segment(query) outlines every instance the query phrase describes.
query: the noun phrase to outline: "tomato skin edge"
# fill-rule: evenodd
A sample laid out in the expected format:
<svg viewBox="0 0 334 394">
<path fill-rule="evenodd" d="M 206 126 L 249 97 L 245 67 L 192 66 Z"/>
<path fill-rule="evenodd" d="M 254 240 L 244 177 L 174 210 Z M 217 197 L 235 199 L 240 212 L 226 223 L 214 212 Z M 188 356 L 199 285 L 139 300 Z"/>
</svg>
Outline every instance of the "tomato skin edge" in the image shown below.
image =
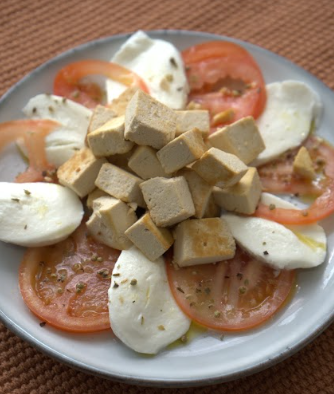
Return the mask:
<svg viewBox="0 0 334 394">
<path fill-rule="evenodd" d="M 28 248 L 25 252 L 19 267 L 19 290 L 28 309 L 43 322 L 63 331 L 81 333 L 110 330 L 110 323 L 108 309 L 108 289 L 110 285 L 110 278 L 115 263 L 119 255 L 119 251 L 96 242 L 92 237 L 88 236 L 84 219 L 81 224 L 69 238 L 54 245 L 41 247 Z M 91 256 L 100 256 L 102 260 L 94 260 Z"/>
<path fill-rule="evenodd" d="M 260 68 L 253 57 L 246 49 L 239 45 L 228 41 L 212 41 L 193 46 L 183 51 L 182 55 L 186 68 L 188 81 L 191 88 L 189 100 L 199 103 L 204 109 L 208 109 L 211 115 L 213 128 L 218 125 L 213 117 L 217 114 L 225 112 L 233 109 L 234 115 L 222 121 L 219 126 L 227 125 L 236 121 L 245 116 L 253 116 L 255 119 L 259 117 L 265 108 L 266 98 L 265 82 Z M 212 92 L 202 92 L 197 85 L 201 80 L 203 85 L 205 83 L 202 66 L 205 62 L 209 64 L 206 66 L 222 73 L 227 77 L 229 76 L 247 82 L 251 87 L 239 97 L 234 98 L 229 105 L 230 98 L 226 101 L 224 94 L 216 91 L 216 96 L 220 93 L 220 98 L 212 96 Z M 216 62 L 219 58 L 223 60 L 220 64 L 220 69 L 213 65 L 212 61 Z M 245 76 L 241 69 L 243 66 L 247 71 Z M 193 77 L 197 82 L 192 85 Z"/>
<path fill-rule="evenodd" d="M 179 292 L 177 284 L 173 283 L 173 270 L 174 268 L 171 262 L 166 260 L 166 264 L 167 276 L 171 291 L 174 298 L 176 302 L 185 315 L 197 324 L 201 326 L 215 331 L 222 332 L 241 332 L 248 331 L 261 326 L 265 324 L 279 312 L 288 302 L 291 298 L 294 293 L 295 286 L 296 280 L 296 270 L 284 271 L 283 274 L 285 276 L 283 281 L 284 287 L 289 290 L 285 296 L 281 300 L 274 311 L 269 311 L 268 315 L 262 316 L 260 321 L 245 325 L 244 326 L 234 327 L 226 325 L 224 326 L 219 326 L 213 323 L 212 324 L 203 318 L 194 317 L 189 308 L 184 307 L 183 303 L 179 301 L 180 292 Z M 192 267 L 195 269 L 196 266 Z"/>
<path fill-rule="evenodd" d="M 9 144 L 14 142 L 19 138 L 23 138 L 28 154 L 29 166 L 26 171 L 16 177 L 16 182 L 20 183 L 44 181 L 44 178 L 42 172 L 46 170 L 52 170 L 55 168 L 48 163 L 45 152 L 45 137 L 55 129 L 59 124 L 53 120 L 45 119 L 22 119 L 5 122 L 0 124 L 0 151 Z"/>
<path fill-rule="evenodd" d="M 318 197 L 310 207 L 302 210 L 278 208 L 273 209 L 261 203 L 258 206 L 253 216 L 271 220 L 281 224 L 285 224 L 294 225 L 292 224 L 303 225 L 312 224 L 328 217 L 334 212 L 334 180 L 331 180 L 326 191 Z"/>
<path fill-rule="evenodd" d="M 66 327 L 62 324 L 57 324 L 54 318 L 55 316 L 52 310 L 48 313 L 41 316 L 40 312 L 41 310 L 45 311 L 45 304 L 36 295 L 32 285 L 33 271 L 30 271 L 28 276 L 26 268 L 21 263 L 19 270 L 19 285 L 20 291 L 25 301 L 26 305 L 33 314 L 44 323 L 46 323 L 49 325 L 62 331 L 73 333 L 90 333 L 108 330 L 110 330 L 110 323 L 104 323 L 100 328 L 96 329 L 96 319 L 90 323 L 85 320 L 84 325 L 81 319 L 72 319 L 72 323 L 68 322 Z M 25 252 L 25 256 L 30 253 L 29 249 Z"/>
<path fill-rule="evenodd" d="M 59 70 L 54 79 L 53 86 L 53 90 L 54 94 L 73 100 L 89 108 L 93 108 L 99 103 L 87 93 L 83 91 L 80 91 L 80 81 L 85 77 L 92 75 L 101 75 L 107 78 L 114 80 L 127 86 L 136 86 L 148 94 L 149 91 L 145 83 L 138 75 L 122 66 L 115 63 L 93 59 L 72 62 Z"/>
</svg>

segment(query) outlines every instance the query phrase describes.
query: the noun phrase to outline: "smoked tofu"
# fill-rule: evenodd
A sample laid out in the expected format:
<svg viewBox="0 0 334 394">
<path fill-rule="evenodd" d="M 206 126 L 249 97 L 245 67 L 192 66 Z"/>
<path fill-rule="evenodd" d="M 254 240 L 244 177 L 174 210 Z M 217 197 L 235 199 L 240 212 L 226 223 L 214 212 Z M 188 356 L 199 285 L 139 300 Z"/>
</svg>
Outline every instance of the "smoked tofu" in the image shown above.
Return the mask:
<svg viewBox="0 0 334 394">
<path fill-rule="evenodd" d="M 108 196 L 108 194 L 101 190 L 97 188 L 95 188 L 92 192 L 88 194 L 86 202 L 87 207 L 91 209 L 93 208 L 93 204 L 94 200 L 103 196 Z"/>
<path fill-rule="evenodd" d="M 249 116 L 250 117 L 243 118 L 232 124 L 224 127 L 218 130 L 209 136 L 208 140 L 211 146 L 232 154 L 236 156 L 247 165 L 254 160 L 265 149 L 265 145 L 255 122 L 253 118 Z"/>
<path fill-rule="evenodd" d="M 99 159 L 94 156 L 90 149 L 86 148 L 83 148 L 62 165 L 58 168 L 57 174 L 60 184 L 69 188 L 75 192 L 79 197 L 83 198 L 95 189 L 95 180 L 103 164 L 107 162 L 103 157 Z"/>
<path fill-rule="evenodd" d="M 137 218 L 135 212 L 126 203 L 109 196 L 107 197 L 100 197 L 93 202 L 93 213 L 86 224 L 89 232 L 96 240 L 108 246 L 121 250 L 127 249 L 131 247 L 132 243 L 125 234 L 125 231 L 136 222 Z"/>
<path fill-rule="evenodd" d="M 216 148 L 211 148 L 206 152 L 205 152 L 201 158 L 192 165 L 192 169 L 196 171 L 206 182 L 213 186 L 217 186 L 223 188 L 231 186 L 239 181 L 246 172 L 248 168 L 243 162 L 234 155 L 222 151 Z"/>
<path fill-rule="evenodd" d="M 118 116 L 120 117 L 115 117 L 97 129 L 88 134 L 87 139 L 90 147 L 93 153 L 97 157 L 104 157 L 113 155 L 118 154 L 122 154 L 126 153 L 130 151 L 134 145 L 132 141 L 126 141 L 124 138 L 124 116 Z"/>
<path fill-rule="evenodd" d="M 250 167 L 246 173 L 237 184 L 225 189 L 215 188 L 213 193 L 216 204 L 228 211 L 231 211 L 243 214 L 253 214 L 255 211 L 261 195 L 262 189 L 261 182 L 256 168 Z"/>
<path fill-rule="evenodd" d="M 160 227 L 168 227 L 180 222 L 194 215 L 195 213 L 195 209 L 189 188 L 185 179 L 183 176 L 168 179 L 160 177 L 154 178 L 143 182 L 140 186 L 151 217 L 155 224 Z"/>
<path fill-rule="evenodd" d="M 154 149 L 148 146 L 138 146 L 134 151 L 128 163 L 129 168 L 141 178 L 146 180 L 151 178 L 158 177 L 168 177 L 157 157 L 156 152 Z"/>
<path fill-rule="evenodd" d="M 88 129 L 88 134 L 93 131 L 97 129 L 109 121 L 113 118 L 116 117 L 116 113 L 112 110 L 109 108 L 102 105 L 97 105 L 93 112 L 91 117 L 90 122 Z"/>
<path fill-rule="evenodd" d="M 125 115 L 126 108 L 134 94 L 138 91 L 138 87 L 129 87 L 118 97 L 113 100 L 112 100 L 111 104 L 109 104 L 110 109 L 117 114 L 117 116 Z"/>
<path fill-rule="evenodd" d="M 171 233 L 168 229 L 164 228 L 158 228 L 154 223 L 148 213 L 146 213 L 135 223 L 129 228 L 124 232 L 133 243 L 146 257 L 152 261 L 154 261 L 159 257 L 163 255 L 172 245 L 174 241 L 173 237 Z"/>
<path fill-rule="evenodd" d="M 210 131 L 210 122 L 209 111 L 205 110 L 186 110 L 184 111 L 176 111 L 177 119 L 176 133 L 176 137 L 186 132 L 195 128 L 199 130 L 202 134 L 204 139 L 208 136 Z"/>
<path fill-rule="evenodd" d="M 145 207 L 145 203 L 143 199 L 142 193 L 139 186 L 144 181 L 136 176 L 127 172 L 116 166 L 109 163 L 107 163 L 102 166 L 100 171 L 94 184 L 100 189 L 112 196 L 126 202 L 130 203 L 134 202 L 141 207 Z"/>
<path fill-rule="evenodd" d="M 228 226 L 224 220 L 220 218 L 209 218 L 205 219 L 189 219 L 177 225 L 174 235 L 175 240 L 174 247 L 174 262 L 180 267 L 185 267 L 194 265 L 214 263 L 219 261 L 226 260 L 233 258 L 235 254 L 236 246 L 235 241 Z"/>
<path fill-rule="evenodd" d="M 210 185 L 193 170 L 188 168 L 185 168 L 178 172 L 178 175 L 182 176 L 186 179 L 193 201 L 195 209 L 195 214 L 193 215 L 197 218 L 201 218 L 204 217 L 205 213 L 208 208 L 213 189 L 213 186 Z"/>
<path fill-rule="evenodd" d="M 293 165 L 293 172 L 298 175 L 302 178 L 311 180 L 315 178 L 315 170 L 314 170 L 312 161 L 308 151 L 305 147 L 301 147 L 298 152 L 294 160 Z"/>
<path fill-rule="evenodd" d="M 170 174 L 179 170 L 187 165 L 192 163 L 203 155 L 207 149 L 207 147 L 203 140 L 201 132 L 197 129 L 193 129 L 186 132 L 182 134 L 166 145 L 162 149 L 157 152 L 157 157 L 166 173 Z"/>
<path fill-rule="evenodd" d="M 131 99 L 126 109 L 125 116 L 125 138 L 139 145 L 146 145 L 151 146 L 156 149 L 160 149 L 169 142 L 174 139 L 176 128 L 176 115 L 174 111 L 140 90 L 138 90 Z"/>
</svg>

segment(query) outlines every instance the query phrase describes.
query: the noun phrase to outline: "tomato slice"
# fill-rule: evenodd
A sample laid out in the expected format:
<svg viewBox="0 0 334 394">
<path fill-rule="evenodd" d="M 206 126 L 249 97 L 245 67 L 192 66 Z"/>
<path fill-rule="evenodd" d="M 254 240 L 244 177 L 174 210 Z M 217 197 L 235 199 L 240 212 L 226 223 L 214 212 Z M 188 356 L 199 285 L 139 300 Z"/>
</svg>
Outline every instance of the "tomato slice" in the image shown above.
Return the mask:
<svg viewBox="0 0 334 394">
<path fill-rule="evenodd" d="M 182 54 L 186 69 L 190 90 L 189 100 L 198 104 L 202 107 L 210 111 L 213 126 L 231 123 L 246 116 L 252 116 L 256 119 L 262 112 L 266 102 L 266 94 L 265 85 L 262 73 L 259 67 L 247 50 L 236 44 L 224 41 L 214 41 L 197 45 L 185 50 Z M 229 111 L 234 115 L 225 118 L 223 117 L 219 120 L 218 114 L 222 114 Z"/>
<path fill-rule="evenodd" d="M 28 249 L 20 266 L 19 273 L 19 285 L 24 301 L 30 310 L 43 321 L 57 328 L 71 332 L 92 332 L 104 330 L 110 328 L 107 293 L 110 285 L 110 279 L 114 265 L 120 252 L 104 245 L 98 244 L 87 234 L 84 222 L 68 239 L 52 246 Z"/>
<path fill-rule="evenodd" d="M 282 224 L 309 224 L 317 222 L 331 215 L 334 211 L 334 148 L 328 143 L 318 137 L 312 136 L 305 142 L 317 171 L 321 171 L 326 176 L 322 179 L 313 182 L 301 180 L 293 174 L 292 169 L 293 158 L 298 149 L 294 152 L 284 166 L 284 158 L 260 168 L 259 171 L 261 178 L 266 190 L 274 192 L 293 192 L 302 195 L 310 194 L 315 195 L 319 195 L 310 207 L 304 210 L 298 210 L 278 208 L 271 209 L 263 204 L 259 205 L 254 215 L 260 217 L 275 221 Z M 272 173 L 271 181 L 265 181 L 269 178 Z"/>
<path fill-rule="evenodd" d="M 302 179 L 293 172 L 293 162 L 298 152 L 300 147 L 287 152 L 277 159 L 269 163 L 262 165 L 258 169 L 264 191 L 275 193 L 286 193 L 297 194 L 303 196 L 317 196 L 323 193 L 327 188 L 330 178 L 334 179 L 334 148 L 326 142 L 318 137 L 312 136 L 307 139 L 303 145 L 307 148 L 314 166 L 315 170 L 319 175 L 319 177 L 314 181 Z M 325 177 L 320 176 L 324 174 Z"/>
<path fill-rule="evenodd" d="M 303 225 L 315 223 L 331 215 L 334 211 L 334 180 L 332 180 L 328 186 L 326 191 L 315 200 L 307 209 L 301 210 L 291 209 L 275 208 L 269 207 L 261 203 L 258 206 L 253 216 L 261 217 L 279 223 L 289 225 Z"/>
<path fill-rule="evenodd" d="M 232 56 L 240 59 L 245 58 L 250 59 L 255 62 L 249 53 L 246 49 L 232 42 L 226 41 L 208 41 L 191 47 L 183 51 L 182 54 L 183 58 L 186 63 L 197 63 L 208 59 L 217 58 L 226 58 Z"/>
<path fill-rule="evenodd" d="M 68 98 L 90 108 L 94 108 L 98 104 L 102 102 L 103 94 L 97 84 L 92 83 L 82 82 L 82 79 L 91 75 L 101 75 L 128 86 L 137 86 L 144 91 L 148 93 L 148 88 L 140 77 L 133 72 L 115 63 L 98 60 L 84 60 L 69 64 L 60 70 L 55 77 L 53 90 L 54 94 Z"/>
<path fill-rule="evenodd" d="M 240 331 L 250 329 L 263 323 L 275 314 L 284 304 L 290 295 L 295 283 L 295 271 L 282 270 L 278 271 L 256 260 L 238 248 L 234 259 L 228 261 L 176 269 L 170 261 L 167 264 L 167 271 L 170 287 L 175 299 L 179 306 L 188 317 L 199 324 L 212 329 L 222 331 Z"/>
<path fill-rule="evenodd" d="M 0 150 L 2 150 L 5 146 L 21 137 L 23 137 L 28 154 L 29 164 L 27 171 L 17 176 L 16 181 L 21 183 L 28 182 L 36 182 L 44 180 L 43 173 L 45 171 L 52 170 L 53 168 L 47 161 L 45 153 L 45 137 L 58 126 L 58 123 L 54 121 L 45 119 L 39 120 L 24 119 L 20 120 L 11 121 L 0 124 Z"/>
</svg>

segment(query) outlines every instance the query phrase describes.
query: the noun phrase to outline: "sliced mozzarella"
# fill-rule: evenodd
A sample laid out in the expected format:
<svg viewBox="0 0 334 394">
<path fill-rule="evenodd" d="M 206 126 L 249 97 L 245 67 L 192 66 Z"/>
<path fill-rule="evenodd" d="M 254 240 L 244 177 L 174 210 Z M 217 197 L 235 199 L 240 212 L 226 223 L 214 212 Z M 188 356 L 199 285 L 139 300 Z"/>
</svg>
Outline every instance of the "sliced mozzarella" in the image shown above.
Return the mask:
<svg viewBox="0 0 334 394">
<path fill-rule="evenodd" d="M 172 44 L 166 41 L 157 39 L 152 39 L 142 31 L 138 31 L 128 39 L 114 56 L 111 61 L 133 71 L 142 78 L 147 85 L 152 96 L 159 101 L 173 109 L 183 109 L 186 103 L 188 91 L 188 86 L 183 63 L 180 53 Z M 124 91 L 125 87 L 110 80 L 107 80 L 107 96 L 109 102 L 120 95 Z"/>
<path fill-rule="evenodd" d="M 287 227 L 272 221 L 255 217 L 245 217 L 227 213 L 222 216 L 227 222 L 236 241 L 243 248 L 260 260 L 266 262 L 279 269 L 286 269 L 307 268 L 314 267 L 324 262 L 326 255 L 326 236 L 322 227 L 316 224 L 301 226 L 291 226 Z M 267 205 L 273 204 L 277 207 L 292 209 L 297 209 L 294 205 L 273 195 L 263 193 L 261 201 Z"/>
<path fill-rule="evenodd" d="M 60 185 L 44 183 L 14 183 L 0 182 L 0 240 L 18 245 L 31 247 L 48 245 L 56 243 L 64 239 L 72 233 L 80 225 L 83 215 L 83 208 L 81 202 L 74 192 Z"/>
<path fill-rule="evenodd" d="M 317 93 L 304 83 L 297 81 L 289 81 L 271 83 L 266 86 L 267 94 L 267 100 L 266 107 L 262 115 L 258 118 L 257 123 L 260 132 L 266 147 L 260 154 L 252 165 L 259 165 L 276 158 L 281 154 L 290 149 L 299 146 L 307 137 L 311 129 L 312 121 L 317 123 L 321 112 L 321 104 L 320 99 Z"/>
<path fill-rule="evenodd" d="M 83 106 L 68 99 L 53 95 L 41 94 L 32 98 L 23 109 L 23 111 L 27 117 L 35 119 L 51 119 L 58 122 L 60 126 L 46 137 L 46 153 L 48 161 L 58 167 L 70 158 L 78 150 L 84 147 L 85 143 L 85 139 L 92 111 Z"/>
<path fill-rule="evenodd" d="M 113 271 L 112 282 L 108 293 L 109 299 L 109 311 L 111 327 L 115 334 L 121 341 L 134 350 L 141 353 L 154 354 L 186 333 L 190 325 L 190 320 L 184 315 L 175 302 L 168 285 L 164 260 L 160 258 L 154 262 L 150 261 L 137 248 L 133 247 L 129 250 L 122 251 Z"/>
</svg>

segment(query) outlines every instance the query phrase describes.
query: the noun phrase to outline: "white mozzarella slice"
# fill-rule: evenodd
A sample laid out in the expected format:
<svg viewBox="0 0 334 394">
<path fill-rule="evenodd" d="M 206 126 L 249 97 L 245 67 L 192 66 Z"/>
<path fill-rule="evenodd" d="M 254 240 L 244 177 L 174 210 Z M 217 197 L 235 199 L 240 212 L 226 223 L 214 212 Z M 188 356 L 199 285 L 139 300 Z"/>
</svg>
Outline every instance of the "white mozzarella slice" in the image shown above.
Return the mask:
<svg viewBox="0 0 334 394">
<path fill-rule="evenodd" d="M 121 65 L 134 72 L 142 78 L 147 85 L 152 96 L 159 101 L 171 108 L 176 109 L 181 109 L 185 107 L 187 96 L 189 90 L 183 64 L 182 58 L 179 52 L 174 45 L 166 41 L 157 39 L 152 39 L 142 31 L 138 31 L 127 40 L 110 61 Z M 110 80 L 107 80 L 107 92 L 108 102 L 110 102 L 124 91 L 125 87 Z"/>
<path fill-rule="evenodd" d="M 326 235 L 322 227 L 317 224 L 300 226 L 285 226 L 269 220 L 255 217 L 247 217 L 226 213 L 221 216 L 226 220 L 237 243 L 251 254 L 260 260 L 280 269 L 312 268 L 323 263 L 326 257 Z M 267 205 L 273 204 L 277 207 L 292 209 L 297 209 L 294 205 L 282 199 L 267 193 L 263 193 L 261 201 Z"/>
<path fill-rule="evenodd" d="M 149 260 L 133 246 L 130 250 L 122 251 L 114 269 L 110 288 L 108 292 L 109 300 L 109 311 L 111 327 L 116 336 L 125 344 L 132 349 L 140 353 L 155 354 L 168 345 L 178 339 L 188 331 L 190 325 L 190 321 L 179 308 L 174 299 L 169 288 L 164 260 L 162 257 L 153 262 Z"/>
<path fill-rule="evenodd" d="M 71 133 L 66 129 L 59 127 L 55 132 L 51 133 L 48 142 L 46 149 L 48 162 L 58 167 L 64 163 L 68 160 L 80 149 L 84 146 L 81 136 L 76 133 Z M 27 149 L 23 138 L 19 138 L 16 140 L 16 144 L 20 151 L 23 156 L 27 159 L 28 155 Z"/>
<path fill-rule="evenodd" d="M 69 236 L 80 225 L 83 215 L 83 208 L 81 202 L 74 192 L 62 186 L 56 184 L 42 183 L 16 183 L 0 182 L 0 240 L 6 242 L 31 247 L 49 245 L 59 242 Z"/>
<path fill-rule="evenodd" d="M 314 121 L 316 125 L 320 117 L 322 107 L 318 94 L 304 83 L 297 81 L 289 81 L 271 83 L 266 86 L 267 96 L 267 103 L 264 111 L 257 121 L 258 128 L 263 139 L 266 147 L 264 151 L 260 153 L 258 157 L 252 164 L 256 166 L 267 162 L 276 158 L 281 154 L 290 149 L 299 146 L 307 137 L 311 129 L 312 122 Z"/>
<path fill-rule="evenodd" d="M 64 163 L 68 160 L 79 150 L 85 146 L 79 139 L 71 143 L 69 138 L 69 140 L 63 140 L 63 143 L 58 145 L 49 145 L 46 149 L 48 162 L 52 164 L 57 167 L 61 166 Z"/>
<path fill-rule="evenodd" d="M 23 109 L 23 111 L 27 117 L 39 119 L 50 119 L 58 122 L 68 129 L 74 130 L 80 134 L 86 133 L 89 123 L 92 111 L 80 104 L 68 99 L 59 96 L 47 94 L 40 94 L 28 100 L 29 101 Z"/>
<path fill-rule="evenodd" d="M 45 140 L 46 146 L 46 154 L 48 161 L 58 167 L 70 158 L 78 150 L 84 147 L 85 143 L 85 139 L 92 111 L 83 106 L 68 99 L 53 95 L 41 94 L 32 98 L 23 109 L 23 111 L 27 117 L 35 119 L 50 119 L 57 122 L 61 125 L 48 135 Z"/>
</svg>

